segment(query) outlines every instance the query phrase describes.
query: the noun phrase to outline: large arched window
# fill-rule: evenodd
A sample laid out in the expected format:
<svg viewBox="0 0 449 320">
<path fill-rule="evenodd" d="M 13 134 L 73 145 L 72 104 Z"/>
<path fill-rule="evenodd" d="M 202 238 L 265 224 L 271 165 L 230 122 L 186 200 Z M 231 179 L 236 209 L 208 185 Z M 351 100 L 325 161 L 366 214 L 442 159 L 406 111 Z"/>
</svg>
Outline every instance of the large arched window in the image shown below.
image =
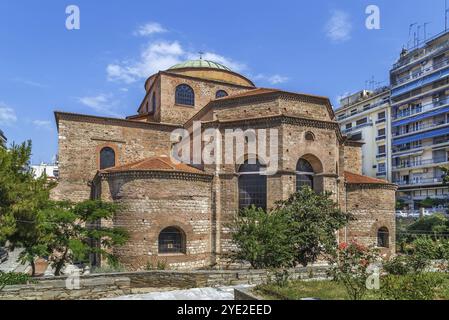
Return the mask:
<svg viewBox="0 0 449 320">
<path fill-rule="evenodd" d="M 308 161 L 304 159 L 300 159 L 297 164 L 296 173 L 296 190 L 299 191 L 304 185 L 309 186 L 312 190 L 314 187 L 314 171 L 312 166 Z"/>
<path fill-rule="evenodd" d="M 108 147 L 104 147 L 100 152 L 100 170 L 106 169 L 108 168 L 115 167 L 115 152 L 112 148 Z"/>
<path fill-rule="evenodd" d="M 169 227 L 161 231 L 159 235 L 158 242 L 158 252 L 162 254 L 186 253 L 185 235 L 183 231 L 175 227 Z"/>
<path fill-rule="evenodd" d="M 192 88 L 186 84 L 182 84 L 176 87 L 176 92 L 175 103 L 181 105 L 183 105 L 194 106 L 195 102 L 194 92 Z"/>
<path fill-rule="evenodd" d="M 218 98 L 227 97 L 228 95 L 228 93 L 226 91 L 222 90 L 218 90 L 216 93 L 216 98 Z"/>
<path fill-rule="evenodd" d="M 261 165 L 258 160 L 255 164 L 249 164 L 247 160 L 245 163 L 240 166 L 239 171 L 239 178 L 238 182 L 239 194 L 239 208 L 242 209 L 254 205 L 259 208 L 266 209 L 267 205 L 267 176 L 261 174 Z"/>
<path fill-rule="evenodd" d="M 378 229 L 377 234 L 377 246 L 383 248 L 388 248 L 389 246 L 389 232 L 387 228 L 386 227 L 382 227 Z"/>
</svg>

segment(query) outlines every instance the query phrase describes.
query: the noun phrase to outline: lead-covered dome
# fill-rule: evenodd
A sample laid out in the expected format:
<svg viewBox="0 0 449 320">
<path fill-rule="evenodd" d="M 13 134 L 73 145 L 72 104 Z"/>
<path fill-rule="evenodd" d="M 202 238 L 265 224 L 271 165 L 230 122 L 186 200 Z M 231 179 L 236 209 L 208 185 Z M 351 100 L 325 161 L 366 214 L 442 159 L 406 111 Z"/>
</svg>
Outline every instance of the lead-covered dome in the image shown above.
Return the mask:
<svg viewBox="0 0 449 320">
<path fill-rule="evenodd" d="M 224 70 L 232 72 L 232 70 L 222 64 L 213 61 L 207 60 L 200 59 L 196 60 L 189 60 L 182 63 L 177 64 L 169 68 L 168 70 L 182 69 L 189 68 L 208 68 L 213 69 Z"/>
</svg>

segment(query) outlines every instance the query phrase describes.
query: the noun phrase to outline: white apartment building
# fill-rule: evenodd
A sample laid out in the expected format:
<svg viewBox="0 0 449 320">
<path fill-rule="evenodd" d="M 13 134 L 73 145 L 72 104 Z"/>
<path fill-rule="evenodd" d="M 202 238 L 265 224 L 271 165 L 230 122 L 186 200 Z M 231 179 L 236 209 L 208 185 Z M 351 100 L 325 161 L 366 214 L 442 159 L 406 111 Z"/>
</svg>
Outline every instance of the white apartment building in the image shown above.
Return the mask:
<svg viewBox="0 0 449 320">
<path fill-rule="evenodd" d="M 409 50 L 403 50 L 399 59 L 390 72 L 391 84 L 392 140 L 392 174 L 393 182 L 399 184 L 398 198 L 404 200 L 408 205 L 410 209 L 418 209 L 421 201 L 427 198 L 442 199 L 449 197 L 449 188 L 442 185 L 442 173 L 440 167 L 449 165 L 449 32 L 444 32 L 430 39 L 420 46 Z"/>
<path fill-rule="evenodd" d="M 42 163 L 38 165 L 32 165 L 31 167 L 33 171 L 35 179 L 42 177 L 45 174 L 49 180 L 54 180 L 58 179 L 59 175 L 59 171 L 58 166 L 57 164 L 50 164 Z"/>
<path fill-rule="evenodd" d="M 349 139 L 365 143 L 362 148 L 363 164 L 363 174 L 369 176 L 382 179 L 391 180 L 391 156 L 390 107 L 390 92 L 388 87 L 383 87 L 373 91 L 364 90 L 340 99 L 340 105 L 335 111 L 337 119 L 344 135 L 348 136 Z"/>
</svg>

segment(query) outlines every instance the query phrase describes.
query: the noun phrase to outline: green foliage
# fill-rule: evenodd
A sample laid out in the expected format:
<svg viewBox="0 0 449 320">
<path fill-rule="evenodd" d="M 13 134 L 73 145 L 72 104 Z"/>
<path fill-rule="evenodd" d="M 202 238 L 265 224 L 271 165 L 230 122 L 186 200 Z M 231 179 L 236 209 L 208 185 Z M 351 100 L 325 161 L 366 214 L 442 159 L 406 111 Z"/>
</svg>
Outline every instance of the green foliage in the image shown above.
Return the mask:
<svg viewBox="0 0 449 320">
<path fill-rule="evenodd" d="M 406 229 L 407 233 L 410 233 L 406 240 L 406 241 L 410 243 L 417 237 L 421 235 L 427 235 L 432 237 L 432 239 L 438 239 L 443 238 L 449 234 L 449 219 L 441 214 L 434 214 L 434 215 L 423 217 L 419 219 L 415 222 L 409 225 Z"/>
<path fill-rule="evenodd" d="M 365 296 L 367 289 L 366 281 L 371 274 L 368 267 L 378 259 L 378 251 L 374 248 L 368 248 L 354 242 L 348 243 L 350 244 L 343 243 L 338 246 L 338 250 L 336 256 L 330 260 L 331 265 L 330 274 L 334 280 L 343 285 L 346 289 L 347 293 L 351 300 L 360 300 Z"/>
<path fill-rule="evenodd" d="M 384 271 L 391 275 L 404 275 L 410 273 L 412 270 L 409 264 L 408 257 L 409 256 L 400 256 L 398 255 L 383 263 L 383 267 Z"/>
<path fill-rule="evenodd" d="M 55 275 L 59 275 L 64 265 L 69 262 L 80 261 L 86 261 L 89 254 L 99 254 L 107 259 L 110 265 L 116 265 L 117 261 L 110 251 L 113 246 L 123 245 L 128 240 L 128 233 L 122 228 L 118 228 L 102 226 L 100 221 L 111 219 L 115 213 L 119 208 L 117 205 L 96 200 L 89 200 L 74 205 L 66 202 L 53 202 L 45 209 L 44 214 L 46 218 L 45 226 L 47 234 L 52 235 L 47 244 L 50 253 L 51 251 L 50 259 L 55 270 Z M 99 245 L 94 246 L 90 245 L 92 241 Z"/>
<path fill-rule="evenodd" d="M 436 298 L 439 287 L 443 284 L 443 279 L 440 274 L 424 273 L 419 273 L 413 274 L 399 275 L 388 275 L 381 278 L 381 297 L 385 300 L 432 300 Z"/>
<path fill-rule="evenodd" d="M 396 202 L 396 210 L 400 210 L 404 209 L 404 208 L 406 205 L 404 200 L 400 199 L 399 198 Z"/>
<path fill-rule="evenodd" d="M 158 270 L 160 271 L 169 269 L 168 268 L 168 265 L 166 260 L 159 260 L 155 263 L 148 261 L 147 264 L 145 268 L 145 270 L 149 271 Z"/>
<path fill-rule="evenodd" d="M 23 273 L 16 273 L 12 272 L 6 273 L 0 271 L 0 292 L 5 286 L 12 285 L 16 285 L 27 284 L 31 282 L 32 282 L 30 275 Z"/>
<path fill-rule="evenodd" d="M 300 191 L 290 196 L 287 200 L 278 202 L 275 210 L 291 218 L 291 228 L 289 231 L 289 235 L 295 247 L 295 262 L 307 267 L 307 264 L 315 262 L 320 255 L 333 255 L 337 246 L 337 242 L 335 233 L 355 218 L 352 215 L 341 211 L 337 203 L 332 200 L 330 193 L 318 194 L 305 185 Z"/>
<path fill-rule="evenodd" d="M 443 181 L 444 186 L 445 185 L 449 184 L 449 167 L 440 167 L 440 169 L 441 169 L 443 173 L 442 177 Z"/>
<path fill-rule="evenodd" d="M 299 264 L 305 265 L 315 262 L 320 255 L 335 254 L 336 241 L 335 232 L 340 229 L 352 219 L 352 215 L 342 212 L 331 198 L 329 193 L 323 194 L 318 194 L 306 186 L 300 191 L 292 195 L 286 200 L 277 202 L 275 208 L 268 213 L 261 209 L 253 207 L 245 209 L 237 216 L 231 226 L 233 239 L 238 248 L 233 254 L 233 259 L 248 261 L 253 268 L 286 268 L 295 266 Z"/>
<path fill-rule="evenodd" d="M 267 214 L 263 209 L 253 207 L 242 210 L 240 215 L 236 217 L 232 226 L 233 232 L 232 236 L 239 249 L 232 254 L 234 260 L 244 260 L 249 262 L 253 268 L 279 268 L 292 266 L 294 262 L 294 249 L 291 237 L 291 222 L 288 216 L 278 211 L 273 211 Z"/>
</svg>

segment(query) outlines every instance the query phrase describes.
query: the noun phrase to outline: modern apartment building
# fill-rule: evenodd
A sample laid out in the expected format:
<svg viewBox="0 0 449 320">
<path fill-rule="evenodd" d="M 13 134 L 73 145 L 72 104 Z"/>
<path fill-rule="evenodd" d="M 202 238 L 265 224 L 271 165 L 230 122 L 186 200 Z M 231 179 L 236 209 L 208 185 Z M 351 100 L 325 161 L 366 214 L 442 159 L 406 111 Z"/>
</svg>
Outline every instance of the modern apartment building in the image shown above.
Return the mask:
<svg viewBox="0 0 449 320">
<path fill-rule="evenodd" d="M 449 164 L 449 31 L 433 37 L 420 46 L 409 50 L 404 50 L 390 72 L 391 87 L 392 177 L 392 182 L 399 184 L 398 198 L 403 200 L 408 204 L 410 209 L 418 209 L 421 201 L 427 198 L 444 198 L 449 196 L 449 190 L 442 183 L 440 166 Z"/>
<path fill-rule="evenodd" d="M 0 131 L 0 148 L 3 147 L 3 148 L 6 147 L 7 139 L 3 131 L 1 129 Z"/>
<path fill-rule="evenodd" d="M 341 99 L 339 108 L 335 111 L 337 119 L 341 126 L 342 132 L 352 140 L 363 142 L 362 153 L 363 161 L 363 174 L 368 176 L 391 180 L 391 159 L 390 140 L 391 136 L 390 129 L 390 95 L 388 87 L 383 87 L 373 91 L 364 90 Z"/>
</svg>

